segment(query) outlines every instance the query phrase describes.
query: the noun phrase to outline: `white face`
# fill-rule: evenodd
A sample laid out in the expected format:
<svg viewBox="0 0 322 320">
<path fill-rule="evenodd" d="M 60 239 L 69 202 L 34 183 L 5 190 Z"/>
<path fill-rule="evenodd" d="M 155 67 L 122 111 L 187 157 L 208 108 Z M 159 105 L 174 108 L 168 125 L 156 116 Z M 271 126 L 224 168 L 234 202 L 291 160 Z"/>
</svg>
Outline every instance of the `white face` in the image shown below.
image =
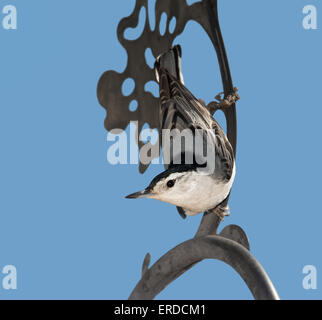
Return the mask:
<svg viewBox="0 0 322 320">
<path fill-rule="evenodd" d="M 165 178 L 157 177 L 154 179 L 161 179 L 154 186 L 154 180 L 146 189 L 127 196 L 127 198 L 151 198 L 172 204 L 182 208 L 186 211 L 187 214 L 192 215 L 215 208 L 220 203 L 228 196 L 235 176 L 235 166 L 233 169 L 233 174 L 228 184 L 217 180 L 211 175 L 207 174 L 203 171 L 190 171 L 173 173 Z"/>
<path fill-rule="evenodd" d="M 150 197 L 154 199 L 170 203 L 177 206 L 183 206 L 187 204 L 191 198 L 195 195 L 195 191 L 196 183 L 194 183 L 194 172 L 186 172 L 182 173 L 174 173 L 170 175 L 166 178 L 161 180 L 155 185 L 151 191 L 152 193 Z"/>
<path fill-rule="evenodd" d="M 216 182 L 212 176 L 203 174 L 202 172 L 191 171 L 189 172 L 171 174 L 170 176 L 158 182 L 151 191 L 148 197 L 173 204 L 186 210 L 187 214 L 194 214 L 214 208 L 216 206 L 226 198 L 229 193 L 234 177 L 234 173 L 229 183 Z"/>
</svg>

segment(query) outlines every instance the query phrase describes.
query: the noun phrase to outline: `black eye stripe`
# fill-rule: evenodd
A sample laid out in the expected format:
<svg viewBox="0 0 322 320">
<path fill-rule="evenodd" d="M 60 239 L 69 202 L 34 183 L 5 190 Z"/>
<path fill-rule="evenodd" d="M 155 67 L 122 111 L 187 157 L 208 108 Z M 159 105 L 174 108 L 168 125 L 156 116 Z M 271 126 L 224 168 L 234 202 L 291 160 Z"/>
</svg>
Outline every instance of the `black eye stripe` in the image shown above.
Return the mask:
<svg viewBox="0 0 322 320">
<path fill-rule="evenodd" d="M 172 188 L 174 186 L 175 182 L 175 180 L 169 180 L 167 183 L 167 187 L 170 188 Z"/>
</svg>

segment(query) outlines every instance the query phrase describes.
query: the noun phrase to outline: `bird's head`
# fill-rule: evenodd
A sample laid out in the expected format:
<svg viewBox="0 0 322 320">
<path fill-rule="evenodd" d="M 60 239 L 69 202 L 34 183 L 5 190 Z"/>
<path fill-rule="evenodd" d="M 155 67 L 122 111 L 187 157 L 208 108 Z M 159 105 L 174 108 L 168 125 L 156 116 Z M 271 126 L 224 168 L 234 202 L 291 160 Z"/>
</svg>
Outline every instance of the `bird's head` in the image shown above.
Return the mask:
<svg viewBox="0 0 322 320">
<path fill-rule="evenodd" d="M 147 188 L 141 191 L 129 195 L 125 198 L 132 199 L 145 198 L 149 198 L 158 200 L 170 203 L 177 206 L 181 206 L 187 203 L 187 201 L 193 194 L 196 185 L 195 180 L 196 170 L 188 166 L 178 166 L 167 170 L 156 176 L 151 182 Z"/>
</svg>

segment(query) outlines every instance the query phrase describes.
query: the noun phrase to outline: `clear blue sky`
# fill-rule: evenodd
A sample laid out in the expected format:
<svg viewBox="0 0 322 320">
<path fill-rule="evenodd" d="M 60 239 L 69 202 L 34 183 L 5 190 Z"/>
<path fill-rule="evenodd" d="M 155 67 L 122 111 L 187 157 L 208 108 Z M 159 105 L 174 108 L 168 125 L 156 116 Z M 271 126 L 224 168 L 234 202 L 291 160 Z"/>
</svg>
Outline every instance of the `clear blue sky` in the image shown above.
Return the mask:
<svg viewBox="0 0 322 320">
<path fill-rule="evenodd" d="M 118 21 L 132 12 L 135 2 L 131 0 L 83 1 L 0 0 L 0 9 L 7 4 L 15 4 L 18 11 L 18 31 L 5 31 L 0 25 L 0 154 L 0 270 L 7 264 L 16 265 L 18 274 L 18 290 L 8 292 L 0 287 L 0 299 L 25 298 L 126 299 L 140 278 L 142 261 L 148 251 L 152 256 L 152 263 L 172 247 L 193 236 L 200 222 L 201 215 L 182 220 L 173 206 L 151 200 L 129 201 L 124 196 L 145 186 L 162 167 L 152 165 L 144 175 L 140 175 L 135 165 L 112 166 L 105 160 L 108 145 L 103 124 L 105 115 L 96 98 L 96 88 L 99 77 L 105 71 L 111 69 L 121 72 L 126 64 L 126 52 L 117 41 L 116 32 Z M 221 23 L 234 83 L 240 90 L 241 99 L 237 106 L 238 126 L 237 173 L 230 202 L 231 214 L 222 225 L 239 224 L 248 234 L 252 252 L 263 265 L 274 283 L 282 299 L 322 299 L 319 272 L 322 267 L 321 240 L 321 134 L 321 61 L 322 53 L 321 30 L 303 30 L 303 6 L 315 3 L 319 14 L 322 9 L 321 3 L 308 0 L 268 1 L 248 1 L 219 0 Z M 229 266 L 217 261 L 203 261 L 165 289 L 157 298 L 166 299 L 252 299 L 251 294 L 239 276 Z M 175 41 L 183 47 L 183 67 L 186 84 L 195 95 L 209 102 L 221 89 L 215 53 L 204 31 L 195 23 L 189 22 L 183 34 Z M 302 267 L 313 264 L 318 269 L 318 288 L 307 292 L 302 286 Z"/>
</svg>

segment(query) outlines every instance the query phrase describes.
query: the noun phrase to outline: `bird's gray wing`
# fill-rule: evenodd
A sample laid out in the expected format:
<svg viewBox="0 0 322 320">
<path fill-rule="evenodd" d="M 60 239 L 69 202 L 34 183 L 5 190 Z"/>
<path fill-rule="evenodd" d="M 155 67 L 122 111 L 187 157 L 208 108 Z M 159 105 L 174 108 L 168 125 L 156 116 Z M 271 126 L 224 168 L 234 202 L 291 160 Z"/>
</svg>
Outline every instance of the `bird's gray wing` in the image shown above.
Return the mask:
<svg viewBox="0 0 322 320">
<path fill-rule="evenodd" d="M 193 95 L 181 82 L 176 79 L 164 69 L 159 71 L 160 80 L 159 84 L 160 92 L 160 132 L 165 129 L 171 130 L 176 129 L 179 135 L 183 130 L 188 129 L 195 133 L 197 128 L 203 131 L 212 130 L 213 135 L 203 135 L 203 143 L 205 149 L 207 143 L 213 143 L 215 151 L 216 173 L 221 180 L 227 181 L 231 178 L 234 162 L 233 150 L 224 132 L 216 120 L 212 117 L 210 113 Z M 168 141 L 163 141 L 161 136 L 162 150 L 163 158 L 169 159 L 169 154 L 163 154 L 172 150 L 172 146 L 167 145 Z M 166 167 L 174 163 L 173 154 L 170 154 L 170 161 Z M 199 166 L 194 161 L 194 165 Z"/>
<path fill-rule="evenodd" d="M 234 157 L 232 148 L 224 132 L 209 112 L 193 95 L 184 85 L 184 82 L 181 69 L 181 46 L 175 46 L 167 52 L 161 55 L 156 59 L 155 66 L 156 79 L 159 83 L 160 99 L 160 122 L 159 127 L 160 131 L 160 142 L 162 146 L 162 155 L 164 160 L 166 158 L 165 167 L 168 168 L 174 165 L 175 159 L 172 151 L 171 140 L 162 139 L 162 134 L 164 129 L 172 130 L 176 128 L 175 132 L 181 132 L 186 129 L 190 129 L 193 132 L 199 131 L 195 129 L 212 130 L 213 133 L 211 141 L 214 145 L 215 153 L 215 162 L 217 178 L 225 181 L 231 179 L 234 162 Z M 186 214 L 183 208 L 177 207 L 179 213 L 181 217 L 185 218 Z M 185 163 L 185 154 L 180 153 L 179 156 L 181 163 Z M 207 143 L 204 138 L 202 143 L 204 148 Z"/>
</svg>

